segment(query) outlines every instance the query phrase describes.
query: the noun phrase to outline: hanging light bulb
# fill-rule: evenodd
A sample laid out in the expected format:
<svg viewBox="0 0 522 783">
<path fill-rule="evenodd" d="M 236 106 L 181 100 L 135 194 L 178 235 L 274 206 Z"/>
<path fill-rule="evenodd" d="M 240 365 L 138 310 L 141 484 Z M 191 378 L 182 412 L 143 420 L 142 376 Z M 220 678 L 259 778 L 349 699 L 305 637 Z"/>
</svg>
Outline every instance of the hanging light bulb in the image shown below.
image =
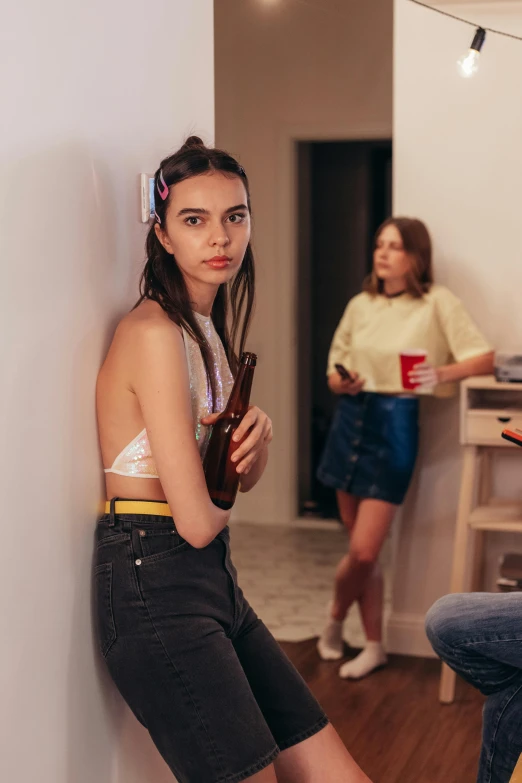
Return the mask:
<svg viewBox="0 0 522 783">
<path fill-rule="evenodd" d="M 486 35 L 486 31 L 482 28 L 477 28 L 472 42 L 469 51 L 456 62 L 460 73 L 464 78 L 468 78 L 472 76 L 477 72 L 479 65 L 479 60 L 480 52 L 484 43 Z"/>
</svg>

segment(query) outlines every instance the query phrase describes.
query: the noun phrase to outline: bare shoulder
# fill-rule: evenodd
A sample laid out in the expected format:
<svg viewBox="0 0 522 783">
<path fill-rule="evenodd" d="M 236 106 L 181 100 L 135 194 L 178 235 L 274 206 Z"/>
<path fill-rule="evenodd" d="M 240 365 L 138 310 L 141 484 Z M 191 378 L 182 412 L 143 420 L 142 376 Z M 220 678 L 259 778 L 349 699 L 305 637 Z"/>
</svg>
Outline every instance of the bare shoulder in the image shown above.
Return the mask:
<svg viewBox="0 0 522 783">
<path fill-rule="evenodd" d="M 145 354 L 172 351 L 174 346 L 183 346 L 181 327 L 173 322 L 157 303 L 152 301 L 145 301 L 134 310 L 127 314 L 119 323 L 115 332 L 110 352 L 121 358 L 125 357 L 125 361 L 134 364 Z"/>
<path fill-rule="evenodd" d="M 122 318 L 117 327 L 108 353 L 99 375 L 98 383 L 109 378 L 111 383 L 116 380 L 128 387 L 133 387 L 132 377 L 144 371 L 152 365 L 176 363 L 176 357 L 182 357 L 184 350 L 181 328 L 173 322 L 157 303 L 149 300 L 145 301 Z"/>
<path fill-rule="evenodd" d="M 115 337 L 123 342 L 146 341 L 152 341 L 171 340 L 177 336 L 181 336 L 181 328 L 172 321 L 157 302 L 149 300 L 143 302 L 135 309 L 130 312 L 120 321 L 116 330 Z"/>
</svg>

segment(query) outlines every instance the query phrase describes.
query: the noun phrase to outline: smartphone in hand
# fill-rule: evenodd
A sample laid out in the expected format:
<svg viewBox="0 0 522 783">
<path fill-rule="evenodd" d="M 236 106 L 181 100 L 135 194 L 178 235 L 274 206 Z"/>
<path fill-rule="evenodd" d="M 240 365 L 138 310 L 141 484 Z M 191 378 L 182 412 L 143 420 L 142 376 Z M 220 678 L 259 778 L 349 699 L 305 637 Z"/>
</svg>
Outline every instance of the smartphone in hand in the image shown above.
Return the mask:
<svg viewBox="0 0 522 783">
<path fill-rule="evenodd" d="M 353 377 L 350 373 L 342 364 L 338 363 L 334 365 L 336 370 L 339 374 L 343 380 L 347 380 L 353 382 L 354 378 Z"/>
<path fill-rule="evenodd" d="M 522 446 L 522 431 L 518 430 L 512 430 L 507 428 L 502 431 L 502 437 L 507 440 L 519 446 Z"/>
</svg>

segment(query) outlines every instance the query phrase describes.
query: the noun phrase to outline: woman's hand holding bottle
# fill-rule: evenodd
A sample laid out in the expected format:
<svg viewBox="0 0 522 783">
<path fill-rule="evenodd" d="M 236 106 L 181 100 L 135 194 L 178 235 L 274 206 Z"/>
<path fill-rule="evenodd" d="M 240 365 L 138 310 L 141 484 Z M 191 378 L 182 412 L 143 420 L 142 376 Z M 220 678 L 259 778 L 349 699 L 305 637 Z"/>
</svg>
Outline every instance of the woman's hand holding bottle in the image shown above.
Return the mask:
<svg viewBox="0 0 522 783">
<path fill-rule="evenodd" d="M 243 418 L 233 437 L 233 441 L 240 443 L 231 458 L 233 462 L 237 464 L 237 474 L 248 474 L 251 468 L 261 455 L 264 449 L 273 440 L 272 423 L 267 414 L 256 406 L 250 406 L 248 411 Z M 221 414 L 212 414 L 200 420 L 203 425 L 212 426 Z"/>
</svg>

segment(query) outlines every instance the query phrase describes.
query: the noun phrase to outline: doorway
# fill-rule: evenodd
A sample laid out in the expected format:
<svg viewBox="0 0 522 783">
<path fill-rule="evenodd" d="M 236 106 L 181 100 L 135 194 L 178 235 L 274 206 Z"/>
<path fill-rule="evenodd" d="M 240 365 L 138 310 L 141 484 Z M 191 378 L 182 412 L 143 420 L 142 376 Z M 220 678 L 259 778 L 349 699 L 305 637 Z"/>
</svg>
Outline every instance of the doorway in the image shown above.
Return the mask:
<svg viewBox="0 0 522 783">
<path fill-rule="evenodd" d="M 338 518 L 335 491 L 321 485 L 316 478 L 316 472 L 337 401 L 326 385 L 327 357 L 333 335 L 348 301 L 361 290 L 364 279 L 371 269 L 374 234 L 379 225 L 392 213 L 392 143 L 390 139 L 366 141 L 297 142 L 298 234 L 297 316 L 298 352 L 297 411 L 298 415 L 298 506 L 300 515 L 324 518 Z"/>
</svg>

